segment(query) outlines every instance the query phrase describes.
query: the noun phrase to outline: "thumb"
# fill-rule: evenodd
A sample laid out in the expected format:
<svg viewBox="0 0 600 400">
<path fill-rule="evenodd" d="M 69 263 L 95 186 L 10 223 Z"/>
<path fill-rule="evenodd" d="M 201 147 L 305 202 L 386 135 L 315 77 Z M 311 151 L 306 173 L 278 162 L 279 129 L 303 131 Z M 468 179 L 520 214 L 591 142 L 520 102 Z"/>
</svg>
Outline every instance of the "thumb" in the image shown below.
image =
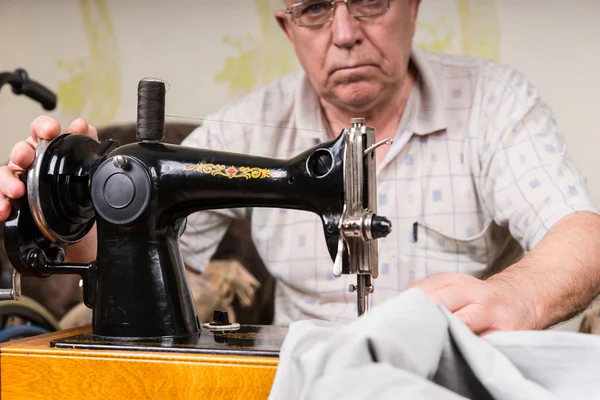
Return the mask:
<svg viewBox="0 0 600 400">
<path fill-rule="evenodd" d="M 489 315 L 489 311 L 485 309 L 484 305 L 471 303 L 455 312 L 454 316 L 460 320 L 476 334 L 483 333 L 491 328 L 490 323 Z"/>
</svg>

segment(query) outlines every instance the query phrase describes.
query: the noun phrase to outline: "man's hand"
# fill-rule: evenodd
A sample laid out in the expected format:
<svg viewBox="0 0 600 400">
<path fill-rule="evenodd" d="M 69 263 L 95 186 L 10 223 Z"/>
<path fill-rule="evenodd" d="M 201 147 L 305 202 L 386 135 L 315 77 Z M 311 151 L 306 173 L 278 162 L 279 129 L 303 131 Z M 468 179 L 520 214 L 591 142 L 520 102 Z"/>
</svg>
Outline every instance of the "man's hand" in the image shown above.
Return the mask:
<svg viewBox="0 0 600 400">
<path fill-rule="evenodd" d="M 441 273 L 422 280 L 413 284 L 409 288 L 417 288 L 423 291 L 431 300 L 440 304 L 450 311 L 467 325 L 475 334 L 482 335 L 496 331 L 505 330 L 523 330 L 540 329 L 534 301 L 526 291 L 522 291 L 513 283 L 509 282 L 498 275 L 484 281 L 468 275 L 451 273 Z"/>
<path fill-rule="evenodd" d="M 214 310 L 219 309 L 226 310 L 231 321 L 235 321 L 236 317 L 233 302 L 237 298 L 242 307 L 248 308 L 253 305 L 256 291 L 260 286 L 260 282 L 237 260 L 212 260 L 201 274 L 186 268 L 188 278 L 196 306 L 197 313 L 201 322 L 211 322 Z"/>
<path fill-rule="evenodd" d="M 35 152 L 41 140 L 52 140 L 61 133 L 60 123 L 55 119 L 48 116 L 40 116 L 31 123 L 29 137 L 15 144 L 11 150 L 9 164 L 0 167 L 0 221 L 4 221 L 10 216 L 12 207 L 11 202 L 15 199 L 21 198 L 25 193 L 25 186 L 19 178 L 26 170 L 30 168 L 35 159 Z M 67 251 L 66 262 L 90 262 L 96 258 L 96 232 L 95 225 L 88 235 L 78 243 L 70 247 Z M 75 119 L 68 127 L 67 132 L 73 134 L 85 134 L 97 139 L 97 130 L 82 119 Z"/>
<path fill-rule="evenodd" d="M 0 167 L 0 221 L 4 221 L 10 216 L 11 210 L 11 205 L 10 200 L 22 197 L 26 191 L 23 182 L 18 178 L 22 173 L 31 166 L 35 158 L 35 151 L 41 140 L 51 140 L 58 136 L 61 132 L 61 127 L 59 122 L 55 119 L 48 116 L 40 116 L 33 121 L 30 126 L 30 135 L 25 139 L 15 144 L 12 149 L 10 155 L 10 160 L 8 164 Z M 82 119 L 76 119 L 68 126 L 68 132 L 72 133 L 85 134 L 97 138 L 97 132 L 95 128 Z"/>
</svg>

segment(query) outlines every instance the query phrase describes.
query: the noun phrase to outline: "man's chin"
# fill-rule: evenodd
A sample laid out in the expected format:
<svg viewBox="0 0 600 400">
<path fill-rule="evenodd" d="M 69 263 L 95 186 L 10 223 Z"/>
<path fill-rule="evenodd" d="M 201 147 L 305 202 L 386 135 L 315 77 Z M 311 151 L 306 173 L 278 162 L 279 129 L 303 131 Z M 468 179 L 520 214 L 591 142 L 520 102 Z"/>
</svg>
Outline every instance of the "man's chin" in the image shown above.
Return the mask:
<svg viewBox="0 0 600 400">
<path fill-rule="evenodd" d="M 356 111 L 367 110 L 374 104 L 375 104 L 382 91 L 381 86 L 368 82 L 355 82 L 337 86 L 331 93 L 331 102 L 335 103 L 340 106 Z"/>
</svg>

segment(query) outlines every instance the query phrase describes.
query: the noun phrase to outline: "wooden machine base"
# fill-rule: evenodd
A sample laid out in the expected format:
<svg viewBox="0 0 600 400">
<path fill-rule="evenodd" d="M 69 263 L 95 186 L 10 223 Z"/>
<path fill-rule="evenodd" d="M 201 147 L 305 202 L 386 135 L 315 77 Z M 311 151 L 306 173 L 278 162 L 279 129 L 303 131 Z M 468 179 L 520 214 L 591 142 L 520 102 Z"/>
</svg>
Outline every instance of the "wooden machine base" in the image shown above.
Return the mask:
<svg viewBox="0 0 600 400">
<path fill-rule="evenodd" d="M 86 349 L 60 348 L 52 347 L 51 342 L 90 332 L 90 327 L 57 332 L 0 344 L 0 400 L 22 400 L 126 399 L 267 399 L 272 385 L 279 359 L 274 356 L 203 354 L 180 351 L 172 352 L 166 351 Z"/>
</svg>

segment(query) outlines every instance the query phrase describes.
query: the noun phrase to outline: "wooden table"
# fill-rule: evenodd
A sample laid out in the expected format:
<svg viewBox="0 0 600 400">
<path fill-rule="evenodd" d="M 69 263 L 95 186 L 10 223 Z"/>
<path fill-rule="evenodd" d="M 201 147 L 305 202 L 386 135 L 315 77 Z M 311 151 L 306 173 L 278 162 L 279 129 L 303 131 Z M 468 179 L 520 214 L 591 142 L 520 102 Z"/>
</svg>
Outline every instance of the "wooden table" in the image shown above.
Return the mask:
<svg viewBox="0 0 600 400">
<path fill-rule="evenodd" d="M 50 341 L 60 338 L 89 332 L 89 328 L 78 328 L 0 344 L 0 399 L 5 400 L 48 400 L 59 399 L 63 400 L 102 399 L 118 400 L 153 399 L 267 399 L 273 382 L 278 362 L 278 357 L 220 355 L 111 350 L 61 349 L 49 347 Z"/>
</svg>

